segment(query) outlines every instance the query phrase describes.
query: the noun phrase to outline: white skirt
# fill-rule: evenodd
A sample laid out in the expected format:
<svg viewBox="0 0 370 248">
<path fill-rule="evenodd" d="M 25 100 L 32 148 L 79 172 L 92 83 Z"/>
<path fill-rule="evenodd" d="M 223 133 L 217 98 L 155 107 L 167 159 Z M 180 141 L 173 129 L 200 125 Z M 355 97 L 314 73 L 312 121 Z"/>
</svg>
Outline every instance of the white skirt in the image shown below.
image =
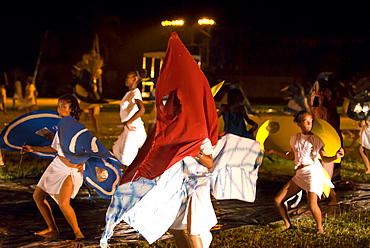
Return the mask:
<svg viewBox="0 0 370 248">
<path fill-rule="evenodd" d="M 58 197 L 61 188 L 65 180 L 68 176 L 72 177 L 73 186 L 73 190 L 71 198 L 74 198 L 77 194 L 79 190 L 83 183 L 83 176 L 81 172 L 78 172 L 78 169 L 76 168 L 69 167 L 62 162 L 57 155 L 49 165 L 38 182 L 37 186 L 47 193 L 58 203 Z"/>
<path fill-rule="evenodd" d="M 138 152 L 139 148 L 141 148 L 145 141 L 147 136 L 144 125 L 137 125 L 135 131 L 130 131 L 126 126 L 123 131 L 117 140 L 114 144 L 112 148 L 114 156 L 124 165 L 129 166 L 135 158 Z"/>
<path fill-rule="evenodd" d="M 329 178 L 325 177 L 321 163 L 316 163 L 297 170 L 295 175 L 292 179 L 292 181 L 302 189 L 308 192 L 312 192 L 316 194 L 320 199 L 321 197 L 324 189 L 324 185 L 326 185 L 331 188 L 335 188 Z"/>
</svg>

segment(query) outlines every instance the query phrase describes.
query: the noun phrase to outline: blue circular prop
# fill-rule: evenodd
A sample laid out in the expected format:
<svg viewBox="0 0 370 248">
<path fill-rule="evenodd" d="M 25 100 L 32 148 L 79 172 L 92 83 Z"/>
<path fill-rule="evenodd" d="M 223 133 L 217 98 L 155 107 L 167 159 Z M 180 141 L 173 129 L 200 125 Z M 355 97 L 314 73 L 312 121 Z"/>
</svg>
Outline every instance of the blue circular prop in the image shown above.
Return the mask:
<svg viewBox="0 0 370 248">
<path fill-rule="evenodd" d="M 57 130 L 57 126 L 60 120 L 58 113 L 54 111 L 44 110 L 38 110 L 26 114 L 19 117 L 14 120 L 7 125 L 5 129 L 1 132 L 0 137 L 0 148 L 6 151 L 19 151 L 22 149 L 22 145 L 28 144 L 34 146 L 47 146 L 51 145 L 53 137 Z M 55 154 L 40 152 L 29 152 L 31 156 L 47 158 L 53 158 Z"/>
</svg>

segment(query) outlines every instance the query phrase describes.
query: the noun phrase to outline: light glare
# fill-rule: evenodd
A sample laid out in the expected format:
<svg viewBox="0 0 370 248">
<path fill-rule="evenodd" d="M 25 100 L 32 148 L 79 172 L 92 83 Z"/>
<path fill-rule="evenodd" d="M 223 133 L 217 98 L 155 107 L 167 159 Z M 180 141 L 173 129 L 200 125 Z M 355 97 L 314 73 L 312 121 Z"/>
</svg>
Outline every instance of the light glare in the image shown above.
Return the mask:
<svg viewBox="0 0 370 248">
<path fill-rule="evenodd" d="M 176 19 L 178 20 L 166 20 L 161 22 L 161 25 L 164 26 L 183 26 L 184 24 L 184 20 L 180 19 Z"/>
<path fill-rule="evenodd" d="M 213 19 L 205 18 L 201 18 L 203 19 L 199 19 L 198 22 L 199 25 L 215 25 L 215 21 Z"/>
</svg>

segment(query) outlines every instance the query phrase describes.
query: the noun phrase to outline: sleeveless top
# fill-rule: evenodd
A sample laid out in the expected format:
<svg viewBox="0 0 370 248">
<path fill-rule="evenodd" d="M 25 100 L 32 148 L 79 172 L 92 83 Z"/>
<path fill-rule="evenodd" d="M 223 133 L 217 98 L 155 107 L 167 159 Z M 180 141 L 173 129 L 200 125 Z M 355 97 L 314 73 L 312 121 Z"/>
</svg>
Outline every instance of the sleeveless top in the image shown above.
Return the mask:
<svg viewBox="0 0 370 248">
<path fill-rule="evenodd" d="M 256 139 L 255 138 L 253 134 L 247 130 L 247 127 L 243 116 L 237 113 L 228 112 L 224 114 L 223 113 L 224 125 L 224 132 L 234 134 L 243 137 L 252 139 Z"/>
</svg>

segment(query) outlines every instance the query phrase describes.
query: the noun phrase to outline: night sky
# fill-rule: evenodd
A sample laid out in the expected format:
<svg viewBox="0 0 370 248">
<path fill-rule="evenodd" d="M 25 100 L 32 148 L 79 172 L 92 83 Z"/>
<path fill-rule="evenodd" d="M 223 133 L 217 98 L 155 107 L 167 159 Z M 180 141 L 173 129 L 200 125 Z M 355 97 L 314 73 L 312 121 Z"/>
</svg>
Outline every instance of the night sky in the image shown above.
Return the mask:
<svg viewBox="0 0 370 248">
<path fill-rule="evenodd" d="M 2 66 L 9 70 L 17 66 L 27 66 L 31 68 L 35 64 L 41 46 L 42 40 L 46 30 L 57 30 L 61 32 L 76 28 L 74 23 L 79 23 L 79 29 L 93 29 L 104 16 L 118 16 L 125 27 L 133 26 L 138 30 L 147 26 L 159 24 L 161 20 L 180 17 L 195 21 L 198 17 L 206 15 L 214 18 L 219 26 L 232 27 L 247 27 L 259 33 L 280 36 L 315 38 L 370 38 L 370 19 L 366 2 L 344 1 L 302 1 L 222 1 L 218 0 L 208 1 L 145 1 L 100 1 L 96 0 L 86 1 L 30 1 L 10 0 L 0 2 L 0 29 L 1 33 L 0 48 L 0 62 Z"/>
</svg>

